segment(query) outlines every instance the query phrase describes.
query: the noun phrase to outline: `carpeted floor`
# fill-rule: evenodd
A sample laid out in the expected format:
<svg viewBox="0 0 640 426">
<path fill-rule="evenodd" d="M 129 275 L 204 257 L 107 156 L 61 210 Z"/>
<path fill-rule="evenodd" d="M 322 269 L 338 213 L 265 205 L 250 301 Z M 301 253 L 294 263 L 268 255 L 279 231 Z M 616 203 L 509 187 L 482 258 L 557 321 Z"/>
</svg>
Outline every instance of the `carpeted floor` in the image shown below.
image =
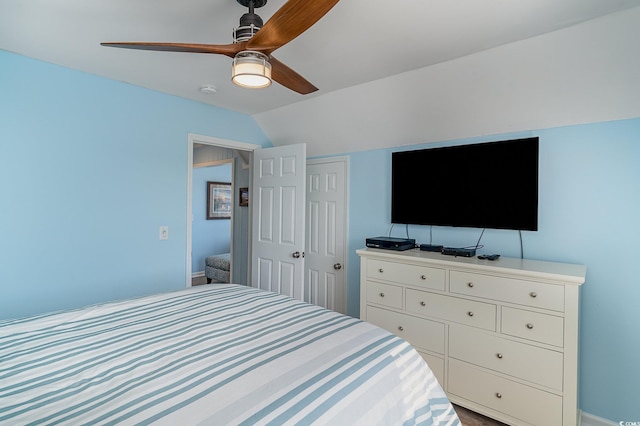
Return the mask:
<svg viewBox="0 0 640 426">
<path fill-rule="evenodd" d="M 200 276 L 202 277 L 193 277 L 192 280 L 192 286 L 202 285 L 203 284 L 207 284 L 207 280 L 205 276 Z M 219 283 L 216 281 L 212 281 L 212 283 Z"/>
<path fill-rule="evenodd" d="M 193 277 L 192 280 L 192 286 L 198 286 L 196 285 L 206 284 L 206 277 L 204 276 L 199 276 L 197 277 Z"/>
</svg>

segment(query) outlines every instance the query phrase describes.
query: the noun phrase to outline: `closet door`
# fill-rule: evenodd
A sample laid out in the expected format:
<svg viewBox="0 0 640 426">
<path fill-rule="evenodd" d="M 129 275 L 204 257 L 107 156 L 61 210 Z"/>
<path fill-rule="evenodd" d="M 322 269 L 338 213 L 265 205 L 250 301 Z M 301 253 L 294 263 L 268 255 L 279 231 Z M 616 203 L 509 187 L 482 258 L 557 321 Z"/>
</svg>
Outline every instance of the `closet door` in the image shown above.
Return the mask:
<svg viewBox="0 0 640 426">
<path fill-rule="evenodd" d="M 305 266 L 306 282 L 304 300 L 308 302 L 342 313 L 346 313 L 347 302 L 346 271 L 346 258 L 345 254 L 347 218 L 347 158 L 331 158 L 329 159 L 313 160 L 307 161 L 306 251 Z"/>
</svg>

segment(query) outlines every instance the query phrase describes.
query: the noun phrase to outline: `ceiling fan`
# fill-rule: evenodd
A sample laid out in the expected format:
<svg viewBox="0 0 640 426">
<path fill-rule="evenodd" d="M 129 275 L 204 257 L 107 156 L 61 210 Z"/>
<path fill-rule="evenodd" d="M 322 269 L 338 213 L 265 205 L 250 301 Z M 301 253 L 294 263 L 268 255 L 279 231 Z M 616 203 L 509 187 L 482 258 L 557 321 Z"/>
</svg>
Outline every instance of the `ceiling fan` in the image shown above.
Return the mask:
<svg viewBox="0 0 640 426">
<path fill-rule="evenodd" d="M 240 18 L 240 26 L 234 30 L 234 43 L 221 45 L 213 44 L 166 43 L 144 42 L 103 42 L 102 46 L 145 50 L 179 52 L 220 54 L 233 58 L 232 79 L 234 83 L 244 87 L 260 88 L 268 86 L 273 80 L 290 89 L 301 94 L 309 94 L 319 89 L 296 72 L 272 56 L 272 52 L 296 38 L 323 17 L 340 0 L 288 0 L 264 25 L 261 17 L 254 13 L 254 8 L 260 8 L 266 4 L 268 0 L 236 0 L 240 4 L 250 10 Z"/>
</svg>

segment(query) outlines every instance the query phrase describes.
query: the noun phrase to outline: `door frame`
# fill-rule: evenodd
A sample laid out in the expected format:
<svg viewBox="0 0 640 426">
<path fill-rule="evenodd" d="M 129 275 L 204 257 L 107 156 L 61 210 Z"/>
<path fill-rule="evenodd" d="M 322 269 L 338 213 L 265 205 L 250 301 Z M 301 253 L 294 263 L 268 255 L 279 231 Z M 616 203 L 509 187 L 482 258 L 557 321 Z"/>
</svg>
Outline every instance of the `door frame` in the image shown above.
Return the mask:
<svg viewBox="0 0 640 426">
<path fill-rule="evenodd" d="M 262 146 L 248 143 L 201 135 L 192 133 L 188 133 L 187 144 L 187 178 L 186 235 L 186 271 L 185 286 L 188 288 L 192 286 L 192 228 L 193 210 L 192 206 L 193 190 L 192 186 L 193 184 L 193 148 L 195 143 L 236 150 L 252 152 L 263 147 Z M 232 214 L 231 231 L 231 251 L 233 248 L 233 216 Z M 251 218 L 251 209 L 249 215 Z"/>
</svg>

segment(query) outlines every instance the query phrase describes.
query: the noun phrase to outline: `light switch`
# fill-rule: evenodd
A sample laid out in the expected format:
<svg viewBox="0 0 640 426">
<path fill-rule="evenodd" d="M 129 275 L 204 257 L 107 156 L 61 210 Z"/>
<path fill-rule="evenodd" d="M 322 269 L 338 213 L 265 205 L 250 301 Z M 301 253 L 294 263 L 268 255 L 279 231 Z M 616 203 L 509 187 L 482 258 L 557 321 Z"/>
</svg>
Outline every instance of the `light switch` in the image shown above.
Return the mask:
<svg viewBox="0 0 640 426">
<path fill-rule="evenodd" d="M 169 236 L 169 231 L 168 226 L 160 226 L 159 231 L 159 239 L 162 240 L 168 240 Z"/>
</svg>

